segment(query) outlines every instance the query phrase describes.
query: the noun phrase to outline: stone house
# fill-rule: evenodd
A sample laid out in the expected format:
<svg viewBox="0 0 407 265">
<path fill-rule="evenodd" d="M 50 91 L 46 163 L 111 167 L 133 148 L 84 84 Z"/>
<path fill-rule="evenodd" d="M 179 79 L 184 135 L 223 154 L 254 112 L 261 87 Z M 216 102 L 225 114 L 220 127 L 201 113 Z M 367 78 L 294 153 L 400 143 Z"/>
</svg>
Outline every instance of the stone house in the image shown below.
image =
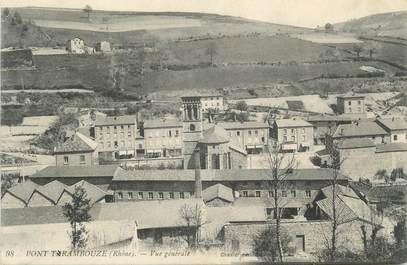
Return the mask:
<svg viewBox="0 0 407 265">
<path fill-rule="evenodd" d="M 110 42 L 106 41 L 101 41 L 97 43 L 96 42 L 95 49 L 98 52 L 109 52 L 111 51 L 111 47 Z"/>
<path fill-rule="evenodd" d="M 97 151 L 100 159 L 110 161 L 125 158 L 130 158 L 134 157 L 137 149 L 136 142 L 136 138 L 138 133 L 137 128 L 137 115 L 126 115 L 122 116 L 117 116 L 97 117 L 95 124 L 95 140 L 98 144 Z"/>
<path fill-rule="evenodd" d="M 182 132 L 183 127 L 182 123 L 175 120 L 147 120 L 143 122 L 142 130 L 144 138 L 144 142 L 145 156 L 150 158 L 161 157 L 178 157 L 182 156 L 183 143 Z"/>
<path fill-rule="evenodd" d="M 202 111 L 205 113 L 211 110 L 218 112 L 220 112 L 224 111 L 226 107 L 225 105 L 224 98 L 222 95 L 218 94 L 214 94 L 212 95 L 200 95 L 201 104 L 202 108 Z"/>
<path fill-rule="evenodd" d="M 272 136 L 273 140 L 281 146 L 281 151 L 286 152 L 309 151 L 313 151 L 314 142 L 314 138 L 313 125 L 305 120 L 297 119 L 283 119 L 275 121 L 272 130 Z"/>
<path fill-rule="evenodd" d="M 365 111 L 365 96 L 356 94 L 352 92 L 345 94 L 337 97 L 337 112 L 340 114 L 357 114 L 364 113 Z"/>
<path fill-rule="evenodd" d="M 238 146 L 244 150 L 249 154 L 255 154 L 263 152 L 265 147 L 269 142 L 269 136 L 270 126 L 268 123 L 248 121 L 249 122 L 220 122 L 216 124 L 225 129 L 229 136 Z"/>
<path fill-rule="evenodd" d="M 403 143 L 407 143 L 407 123 L 405 120 L 398 118 L 388 118 L 382 119 L 380 118 L 375 121 L 390 135 L 390 142 Z"/>
<path fill-rule="evenodd" d="M 58 144 L 54 149 L 54 154 L 56 162 L 56 166 L 83 166 L 98 165 L 98 156 L 96 151 L 97 143 L 92 140 L 81 133 L 77 132 L 76 133 L 63 142 L 62 144 Z"/>
<path fill-rule="evenodd" d="M 66 46 L 66 50 L 71 53 L 78 54 L 84 54 L 85 52 L 85 41 L 77 37 L 67 41 Z"/>
</svg>

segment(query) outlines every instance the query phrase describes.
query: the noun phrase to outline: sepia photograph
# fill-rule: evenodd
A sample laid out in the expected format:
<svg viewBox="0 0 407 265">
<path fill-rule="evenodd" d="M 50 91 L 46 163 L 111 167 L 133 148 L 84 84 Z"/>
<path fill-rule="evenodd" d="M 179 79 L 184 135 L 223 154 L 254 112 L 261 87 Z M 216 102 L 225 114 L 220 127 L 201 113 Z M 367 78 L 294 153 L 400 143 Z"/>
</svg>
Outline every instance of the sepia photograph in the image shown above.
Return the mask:
<svg viewBox="0 0 407 265">
<path fill-rule="evenodd" d="M 346 264 L 406 264 L 407 258 L 407 0 L 71 0 L 1 0 L 0 74 L 1 88 L 0 156 L 1 188 L 0 264 Z"/>
</svg>

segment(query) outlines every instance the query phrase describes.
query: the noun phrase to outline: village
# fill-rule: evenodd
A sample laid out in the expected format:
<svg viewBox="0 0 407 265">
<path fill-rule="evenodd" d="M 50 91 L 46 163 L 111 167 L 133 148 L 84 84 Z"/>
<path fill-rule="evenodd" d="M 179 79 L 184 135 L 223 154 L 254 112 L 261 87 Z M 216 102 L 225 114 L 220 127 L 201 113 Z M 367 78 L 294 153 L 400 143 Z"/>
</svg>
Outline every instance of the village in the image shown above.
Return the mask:
<svg viewBox="0 0 407 265">
<path fill-rule="evenodd" d="M 144 94 L 127 90 L 132 85 L 138 90 L 144 88 L 150 65 L 141 63 L 140 72 L 132 72 L 127 64 L 136 65 L 143 56 L 157 56 L 160 48 L 146 45 L 144 38 L 141 47 L 129 48 L 108 38 L 98 37 L 88 44 L 80 35 L 73 35 L 57 47 L 32 46 L 2 48 L 2 71 L 9 78 L 2 83 L 1 174 L 2 178 L 1 209 L 2 236 L 8 239 L 0 244 L 3 249 L 14 249 L 24 255 L 41 256 L 42 251 L 53 256 L 93 256 L 98 250 L 105 256 L 184 258 L 212 256 L 230 262 L 241 261 L 334 262 L 341 261 L 382 262 L 388 260 L 398 261 L 405 259 L 406 231 L 407 153 L 407 107 L 403 106 L 406 79 L 394 72 L 393 65 L 384 67 L 359 58 L 355 62 L 363 74 L 356 77 L 331 76 L 327 79 L 355 79 L 358 85 L 349 85 L 333 91 L 294 93 L 285 92 L 325 76 L 292 82 L 278 82 L 260 88 L 249 85 L 201 87 L 160 90 L 155 87 Z M 69 236 L 74 221 L 67 219 L 66 207 L 82 205 L 86 216 L 80 226 L 86 238 L 83 242 Z M 221 51 L 208 49 L 209 64 L 196 63 L 191 70 L 207 67 L 212 71 L 229 67 L 226 63 L 213 62 Z M 69 82 L 71 73 L 91 78 L 94 86 L 79 82 L 83 87 Z M 161 73 L 185 70 L 173 70 L 159 59 L 154 66 Z M 108 82 L 95 73 L 110 63 Z M 62 78 L 64 86 L 54 86 L 52 76 L 56 73 L 55 79 Z M 127 76 L 138 76 L 142 83 L 132 84 Z M 135 50 L 145 52 L 139 57 L 132 57 Z M 102 89 L 98 82 L 107 84 Z M 189 68 L 182 64 L 174 66 Z"/>
</svg>

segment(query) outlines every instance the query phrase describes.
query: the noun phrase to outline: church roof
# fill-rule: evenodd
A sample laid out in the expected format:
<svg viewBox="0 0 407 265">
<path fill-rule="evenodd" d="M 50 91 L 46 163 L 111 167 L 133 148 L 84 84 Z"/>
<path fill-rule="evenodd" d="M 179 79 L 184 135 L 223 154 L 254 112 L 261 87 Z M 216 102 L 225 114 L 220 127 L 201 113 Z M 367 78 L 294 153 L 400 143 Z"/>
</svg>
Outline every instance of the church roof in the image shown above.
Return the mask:
<svg viewBox="0 0 407 265">
<path fill-rule="evenodd" d="M 199 140 L 199 143 L 210 144 L 214 144 L 227 143 L 229 142 L 229 138 L 225 129 L 219 126 L 215 125 L 214 126 L 210 128 L 203 132 L 203 138 Z"/>
</svg>

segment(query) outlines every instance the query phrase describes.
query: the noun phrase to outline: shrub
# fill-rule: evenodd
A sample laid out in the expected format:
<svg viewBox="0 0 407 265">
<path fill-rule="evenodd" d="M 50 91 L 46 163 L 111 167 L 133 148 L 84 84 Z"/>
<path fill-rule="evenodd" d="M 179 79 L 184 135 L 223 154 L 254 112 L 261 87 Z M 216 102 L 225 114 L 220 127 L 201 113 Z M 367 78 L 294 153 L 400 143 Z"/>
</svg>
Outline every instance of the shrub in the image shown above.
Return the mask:
<svg viewBox="0 0 407 265">
<path fill-rule="evenodd" d="M 276 229 L 275 225 L 269 225 L 266 229 L 254 236 L 253 241 L 253 249 L 254 255 L 262 259 L 267 262 L 274 262 L 278 257 L 278 252 L 276 240 Z M 281 247 L 284 254 L 289 254 L 292 250 L 289 245 L 291 243 L 292 239 L 284 229 L 280 229 L 281 243 Z"/>
</svg>

